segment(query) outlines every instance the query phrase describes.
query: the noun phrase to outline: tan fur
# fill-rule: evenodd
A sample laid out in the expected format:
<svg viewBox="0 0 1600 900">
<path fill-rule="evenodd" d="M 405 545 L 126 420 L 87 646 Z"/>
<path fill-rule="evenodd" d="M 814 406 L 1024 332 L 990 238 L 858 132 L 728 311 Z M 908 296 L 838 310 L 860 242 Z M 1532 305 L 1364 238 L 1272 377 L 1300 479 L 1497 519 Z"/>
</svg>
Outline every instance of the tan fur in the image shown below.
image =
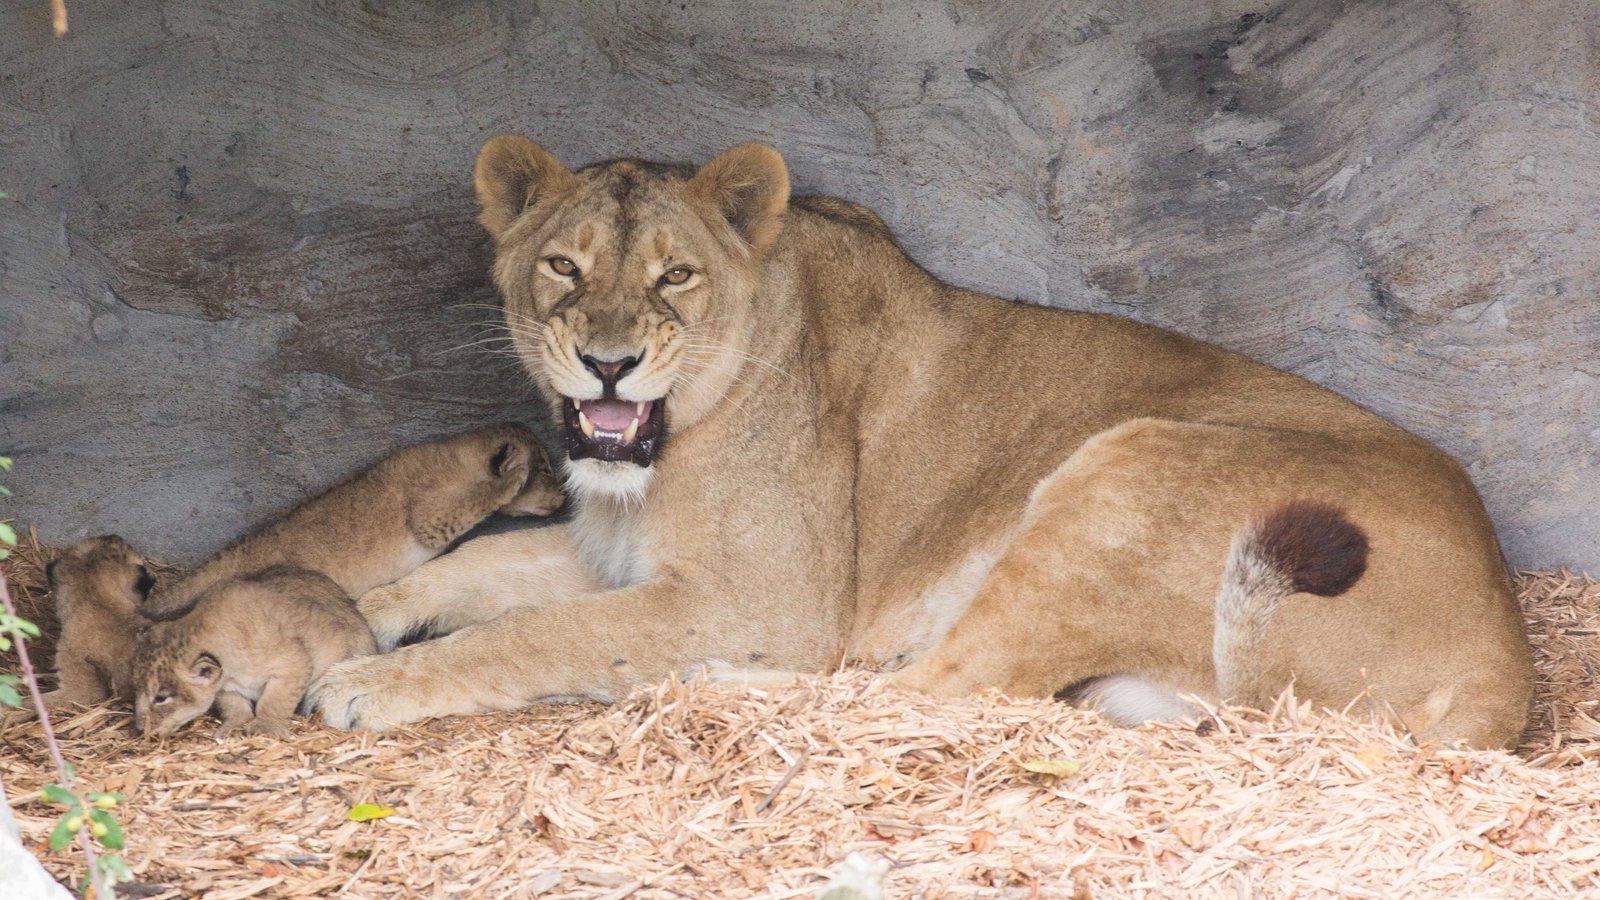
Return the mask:
<svg viewBox="0 0 1600 900">
<path fill-rule="evenodd" d="M 1323 388 L 1212 346 L 1125 319 L 1010 303 L 940 283 L 908 259 L 874 215 L 842 200 L 787 197 L 787 178 L 776 152 L 746 145 L 696 171 L 623 160 L 570 173 L 528 140 L 503 135 L 484 146 L 475 177 L 509 320 L 536 325 L 518 330 L 517 349 L 560 419 L 571 401 L 598 402 L 603 385 L 580 358 L 641 360 L 614 388 L 620 401 L 665 401 L 670 436 L 649 467 L 589 458 L 563 463 L 578 506 L 572 525 L 500 537 L 469 562 L 446 556 L 382 591 L 388 631 L 450 615 L 450 636 L 331 668 L 312 695 L 332 724 L 378 726 L 434 715 L 516 707 L 547 696 L 617 697 L 634 684 L 698 663 L 817 672 L 846 658 L 895 671 L 897 684 L 941 695 L 991 688 L 1035 696 L 1111 678 L 1124 696 L 1218 695 L 1212 656 L 1213 606 L 1232 538 L 1262 510 L 1295 500 L 1338 504 L 1372 541 L 1367 573 L 1338 599 L 1285 596 L 1256 648 L 1264 691 L 1295 681 L 1300 697 L 1338 708 L 1364 690 L 1419 736 L 1502 746 L 1517 738 L 1531 693 L 1531 658 L 1490 523 L 1466 474 L 1441 451 Z M 574 560 L 587 571 L 532 592 L 493 588 L 495 571 L 570 570 Z M 663 285 L 672 265 L 695 271 L 686 285 Z"/>
<path fill-rule="evenodd" d="M 43 696 L 46 707 L 52 710 L 71 704 L 86 705 L 112 698 L 130 700 L 134 697 L 133 660 L 137 632 L 147 621 L 137 612 L 153 581 L 142 557 L 122 537 L 111 535 L 78 541 L 64 551 L 48 566 L 60 629 L 55 656 L 59 687 Z M 32 713 L 25 706 L 24 715 Z"/>
<path fill-rule="evenodd" d="M 190 611 L 179 619 L 153 624 L 140 638 L 136 660 L 135 726 L 146 735 L 167 736 L 214 707 L 222 720 L 217 737 L 234 733 L 284 735 L 308 684 L 334 662 L 377 650 L 369 629 L 338 585 L 320 573 L 279 565 L 250 577 L 224 581 L 203 592 Z"/>
<path fill-rule="evenodd" d="M 326 574 L 350 596 L 357 597 L 376 586 L 392 582 L 438 554 L 491 513 L 547 515 L 559 509 L 565 500 L 540 443 L 531 431 L 517 424 L 501 424 L 481 428 L 450 438 L 403 448 L 374 466 L 341 483 L 281 519 L 250 534 L 216 554 L 186 578 L 158 589 L 144 606 L 145 614 L 161 620 L 181 614 L 207 589 L 227 579 L 286 563 Z"/>
</svg>

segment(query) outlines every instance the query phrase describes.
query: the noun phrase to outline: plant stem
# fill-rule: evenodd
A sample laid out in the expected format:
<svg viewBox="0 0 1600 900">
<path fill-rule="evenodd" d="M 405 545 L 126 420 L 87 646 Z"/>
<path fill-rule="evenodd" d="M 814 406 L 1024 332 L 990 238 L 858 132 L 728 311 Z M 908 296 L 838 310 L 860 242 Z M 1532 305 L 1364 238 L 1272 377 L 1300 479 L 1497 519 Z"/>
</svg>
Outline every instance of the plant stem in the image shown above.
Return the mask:
<svg viewBox="0 0 1600 900">
<path fill-rule="evenodd" d="M 63 785 L 72 786 L 75 780 L 70 772 L 54 732 L 24 638 L 19 634 L 13 633 L 12 638 L 49 750 Z M 96 898 L 108 898 L 113 895 L 106 889 L 86 823 L 78 829 L 78 839 L 85 856 L 91 882 Z M 3 565 L 0 565 L 0 601 L 8 615 L 17 616 L 17 611 L 12 601 Z"/>
</svg>

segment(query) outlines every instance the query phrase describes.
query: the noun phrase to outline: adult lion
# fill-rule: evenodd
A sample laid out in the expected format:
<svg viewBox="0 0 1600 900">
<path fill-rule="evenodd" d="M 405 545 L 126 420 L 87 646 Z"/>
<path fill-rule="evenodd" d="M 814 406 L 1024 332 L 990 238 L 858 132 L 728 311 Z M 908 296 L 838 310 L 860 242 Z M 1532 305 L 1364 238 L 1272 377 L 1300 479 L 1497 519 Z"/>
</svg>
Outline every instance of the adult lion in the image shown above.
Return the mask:
<svg viewBox="0 0 1600 900">
<path fill-rule="evenodd" d="M 1530 654 L 1490 522 L 1464 471 L 1432 445 L 1299 378 L 1185 337 L 1123 319 L 1011 303 L 941 283 L 909 260 L 874 214 L 838 199 L 794 198 L 781 155 L 761 143 L 736 146 L 698 170 L 621 159 L 572 172 L 530 140 L 500 135 L 483 147 L 474 174 L 511 338 L 559 421 L 576 512 L 571 525 L 481 538 L 360 601 L 385 647 L 416 631 L 449 636 L 338 665 L 312 694 L 332 725 L 378 727 L 437 715 L 511 709 L 551 697 L 619 698 L 632 686 L 708 660 L 751 669 L 824 671 L 844 659 L 892 671 L 898 684 L 944 695 L 992 686 L 1017 695 L 1050 695 L 1071 687 L 1115 717 L 1134 722 L 1181 712 L 1180 693 L 1261 703 L 1292 680 L 1300 697 L 1338 708 L 1366 690 L 1397 723 L 1420 736 L 1505 746 L 1523 727 L 1531 690 Z"/>
</svg>

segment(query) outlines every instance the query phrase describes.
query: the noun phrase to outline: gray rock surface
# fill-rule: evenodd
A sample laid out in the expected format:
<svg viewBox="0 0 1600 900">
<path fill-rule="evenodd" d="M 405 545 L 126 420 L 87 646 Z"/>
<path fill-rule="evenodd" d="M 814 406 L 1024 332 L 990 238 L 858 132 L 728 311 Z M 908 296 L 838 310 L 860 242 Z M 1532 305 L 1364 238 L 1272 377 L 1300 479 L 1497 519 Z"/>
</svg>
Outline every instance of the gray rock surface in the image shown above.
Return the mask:
<svg viewBox="0 0 1600 900">
<path fill-rule="evenodd" d="M 1600 567 L 1600 398 L 1600 230 L 1600 5 L 1588 0 L 1081 2 L 586 2 L 316 3 L 305 0 L 131 0 L 72 3 L 74 33 L 55 41 L 43 0 L 0 7 L 0 227 L 0 449 L 19 458 L 8 513 L 38 522 L 47 541 L 118 530 L 155 557 L 191 561 L 337 475 L 396 444 L 499 418 L 536 415 L 526 381 L 507 360 L 461 346 L 492 316 L 486 241 L 474 224 L 469 172 L 477 145 L 501 129 L 532 135 L 573 165 L 622 154 L 699 161 L 742 139 L 768 139 L 787 154 L 799 189 L 847 196 L 881 212 L 917 259 L 947 280 L 1024 300 L 1116 312 L 1183 330 L 1311 377 L 1436 441 L 1467 464 L 1487 498 L 1513 563 Z"/>
</svg>

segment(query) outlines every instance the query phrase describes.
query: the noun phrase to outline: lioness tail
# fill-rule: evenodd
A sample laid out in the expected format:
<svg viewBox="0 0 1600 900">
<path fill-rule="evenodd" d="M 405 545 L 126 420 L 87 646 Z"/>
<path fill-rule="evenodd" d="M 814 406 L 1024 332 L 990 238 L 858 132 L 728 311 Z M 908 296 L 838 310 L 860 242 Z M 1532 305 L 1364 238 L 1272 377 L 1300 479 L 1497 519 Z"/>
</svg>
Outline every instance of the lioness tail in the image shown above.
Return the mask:
<svg viewBox="0 0 1600 900">
<path fill-rule="evenodd" d="M 1283 599 L 1299 591 L 1325 597 L 1338 596 L 1351 588 L 1367 570 L 1368 537 L 1337 508 L 1316 502 L 1296 501 L 1285 505 L 1241 530 L 1233 540 L 1215 607 L 1213 658 L 1220 697 L 1237 704 L 1260 708 L 1278 693 L 1262 683 L 1261 650 L 1266 629 Z"/>
</svg>

